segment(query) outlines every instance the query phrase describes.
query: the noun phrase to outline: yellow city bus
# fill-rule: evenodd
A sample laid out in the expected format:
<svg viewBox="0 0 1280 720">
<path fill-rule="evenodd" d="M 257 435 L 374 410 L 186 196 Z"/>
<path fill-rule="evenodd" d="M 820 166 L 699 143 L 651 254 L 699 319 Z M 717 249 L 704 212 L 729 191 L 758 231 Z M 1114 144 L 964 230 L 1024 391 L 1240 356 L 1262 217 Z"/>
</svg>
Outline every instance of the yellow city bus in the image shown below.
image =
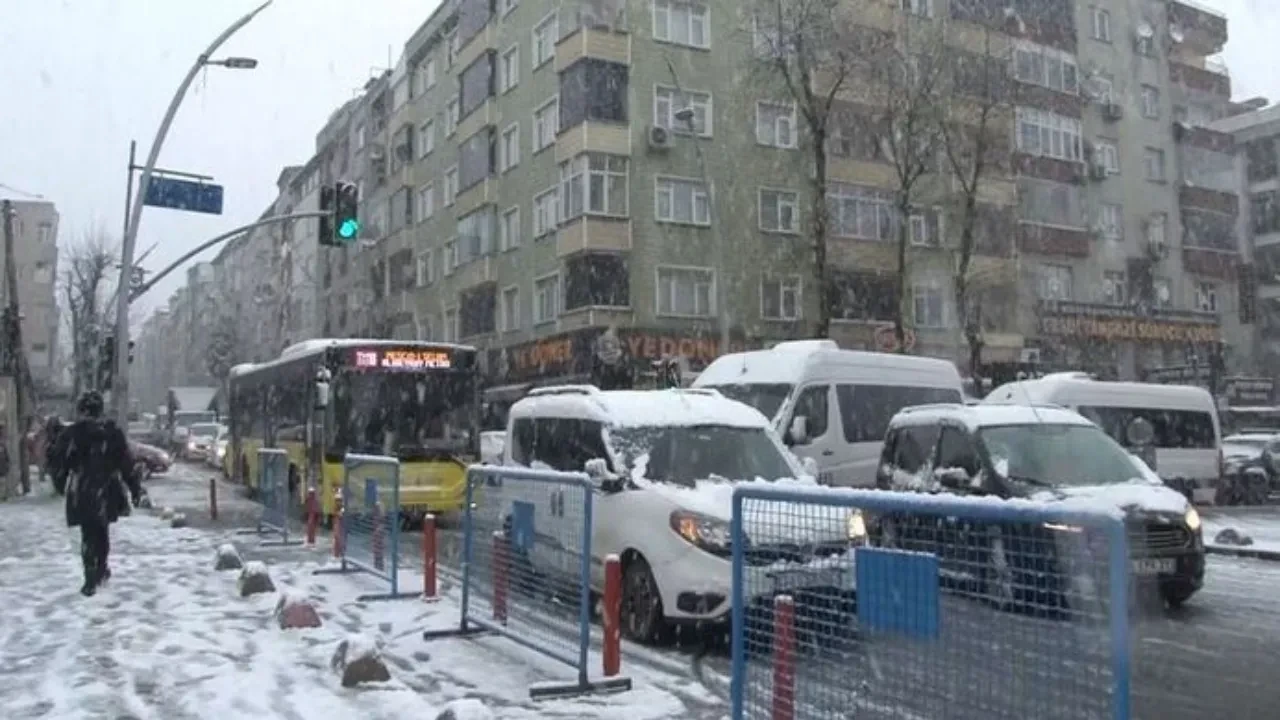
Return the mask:
<svg viewBox="0 0 1280 720">
<path fill-rule="evenodd" d="M 428 513 L 449 513 L 461 510 L 465 497 L 465 468 L 478 458 L 480 402 L 476 348 L 445 343 L 352 339 L 321 339 L 290 345 L 275 361 L 235 366 L 229 376 L 230 465 L 233 477 L 257 494 L 257 449 L 264 447 L 280 448 L 288 453 L 290 499 L 300 511 L 305 501 L 305 487 L 317 486 L 324 518 L 331 521 L 336 491 L 341 487 L 345 453 L 394 456 L 401 461 L 401 512 L 412 520 Z M 317 387 L 326 381 L 327 393 Z"/>
</svg>

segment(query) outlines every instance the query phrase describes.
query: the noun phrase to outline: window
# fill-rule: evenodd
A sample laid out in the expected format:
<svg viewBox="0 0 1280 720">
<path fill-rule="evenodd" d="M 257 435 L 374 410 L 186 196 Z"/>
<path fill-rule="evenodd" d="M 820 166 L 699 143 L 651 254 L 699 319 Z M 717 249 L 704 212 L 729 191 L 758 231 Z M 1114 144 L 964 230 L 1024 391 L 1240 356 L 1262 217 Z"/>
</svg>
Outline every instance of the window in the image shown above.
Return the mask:
<svg viewBox="0 0 1280 720">
<path fill-rule="evenodd" d="M 654 103 L 654 124 L 677 133 L 689 133 L 692 121 L 692 132 L 700 136 L 710 136 L 712 132 L 712 99 L 709 93 L 686 90 L 683 94 L 673 88 L 659 86 L 655 88 Z M 690 108 L 693 112 L 692 117 L 687 119 L 676 118 L 677 112 Z"/>
<path fill-rule="evenodd" d="M 944 326 L 944 299 L 941 289 L 933 284 L 920 284 L 912 286 L 913 304 L 913 317 L 915 326 L 923 328 L 939 328 Z"/>
<path fill-rule="evenodd" d="M 791 321 L 799 319 L 801 315 L 801 281 L 799 277 L 792 276 L 784 278 L 766 278 L 761 281 L 761 317 L 770 320 L 784 320 Z"/>
<path fill-rule="evenodd" d="M 902 0 L 902 7 L 904 12 L 921 17 L 932 17 L 933 11 L 932 0 Z"/>
<path fill-rule="evenodd" d="M 785 37 L 775 20 L 765 17 L 763 20 L 759 14 L 753 14 L 752 21 L 752 49 L 756 57 L 765 59 L 776 58 L 781 58 L 789 54 L 794 44 L 790 37 Z"/>
<path fill-rule="evenodd" d="M 1100 138 L 1095 141 L 1094 148 L 1094 161 L 1100 166 L 1106 169 L 1107 173 L 1111 175 L 1115 175 L 1120 173 L 1119 151 L 1116 141 L 1109 139 Z"/>
<path fill-rule="evenodd" d="M 808 444 L 824 436 L 828 432 L 830 415 L 829 407 L 830 385 L 817 385 L 804 388 L 797 397 L 791 418 L 805 418 L 807 439 L 804 444 Z M 791 423 L 787 423 L 788 431 Z"/>
<path fill-rule="evenodd" d="M 1084 228 L 1087 224 L 1082 205 L 1080 187 L 1072 184 L 1049 181 L 1026 177 L 1022 177 L 1017 179 L 1018 189 L 1018 219 L 1023 222 L 1069 228 Z"/>
<path fill-rule="evenodd" d="M 499 72 L 500 76 L 500 86 L 501 92 L 506 92 L 514 88 L 519 83 L 519 45 L 514 45 L 502 53 Z"/>
<path fill-rule="evenodd" d="M 770 147 L 793 149 L 797 146 L 796 130 L 796 109 L 794 104 L 787 104 L 758 101 L 756 105 L 756 139 L 758 144 Z"/>
<path fill-rule="evenodd" d="M 758 202 L 759 210 L 759 226 L 761 230 L 768 232 L 794 233 L 799 231 L 798 192 L 761 188 L 759 192 Z"/>
<path fill-rule="evenodd" d="M 893 239 L 896 213 L 889 192 L 873 188 L 839 183 L 830 183 L 827 198 L 831 232 L 836 236 L 869 240 L 889 241 Z"/>
<path fill-rule="evenodd" d="M 457 192 L 462 192 L 495 175 L 498 167 L 496 132 L 493 127 L 489 126 L 478 131 L 460 145 L 458 153 L 459 159 Z"/>
<path fill-rule="evenodd" d="M 519 137 L 519 122 L 512 124 L 503 131 L 501 143 L 501 166 L 503 173 L 517 166 L 520 158 Z"/>
<path fill-rule="evenodd" d="M 656 197 L 655 204 L 655 216 L 657 221 L 704 225 L 710 225 L 710 215 L 709 194 L 705 185 L 700 181 L 666 177 L 655 178 Z"/>
<path fill-rule="evenodd" d="M 420 157 L 424 158 L 434 151 L 435 147 L 435 125 L 434 121 L 427 121 L 421 125 L 419 133 L 420 137 Z"/>
<path fill-rule="evenodd" d="M 1018 126 L 1017 147 L 1021 152 L 1069 161 L 1082 161 L 1081 122 L 1077 119 L 1031 108 L 1019 107 L 1016 112 Z"/>
<path fill-rule="evenodd" d="M 469 116 L 495 95 L 496 54 L 491 51 L 484 53 L 463 70 L 459 77 L 459 119 Z"/>
<path fill-rule="evenodd" d="M 1218 312 L 1218 307 L 1217 287 L 1214 283 L 1206 282 L 1199 282 L 1196 287 L 1194 300 L 1196 309 L 1205 312 Z"/>
<path fill-rule="evenodd" d="M 1127 282 L 1125 273 L 1120 271 L 1104 271 L 1102 286 L 1102 301 L 1110 304 L 1123 305 L 1126 301 Z"/>
<path fill-rule="evenodd" d="M 1160 449 L 1214 449 L 1218 444 L 1214 420 L 1209 412 L 1188 411 L 1108 406 L 1079 406 L 1078 411 L 1099 426 L 1108 435 L 1124 445 L 1127 428 L 1135 418 L 1142 417 L 1152 424 L 1155 432 L 1155 446 Z"/>
<path fill-rule="evenodd" d="M 418 287 L 424 287 L 430 284 L 433 280 L 432 273 L 432 256 L 430 251 L 421 254 L 416 258 L 415 273 L 415 285 Z"/>
<path fill-rule="evenodd" d="M 585 153 L 561 165 L 561 220 L 569 220 L 585 214 L 594 214 L 624 217 L 628 214 L 628 159 L 623 156 L 606 155 L 599 153 Z"/>
<path fill-rule="evenodd" d="M 1072 296 L 1073 274 L 1071 266 L 1046 264 L 1040 266 L 1037 281 L 1037 293 L 1039 298 L 1045 300 L 1058 300 L 1063 301 L 1070 300 Z"/>
<path fill-rule="evenodd" d="M 534 287 L 533 321 L 535 325 L 554 321 L 559 314 L 560 306 L 560 278 L 558 273 L 554 273 L 535 280 Z"/>
<path fill-rule="evenodd" d="M 1145 176 L 1147 180 L 1155 182 L 1164 182 L 1166 178 L 1165 173 L 1165 153 L 1162 149 L 1147 147 L 1144 152 L 1144 166 Z"/>
<path fill-rule="evenodd" d="M 417 205 L 417 213 L 419 223 L 433 217 L 434 211 L 435 192 L 433 183 L 429 183 L 418 190 Z"/>
<path fill-rule="evenodd" d="M 932 245 L 934 239 L 929 231 L 928 219 L 925 215 L 919 214 L 914 214 L 908 217 L 908 221 L 909 237 L 911 245 L 919 247 Z"/>
<path fill-rule="evenodd" d="M 366 127 L 362 124 L 357 126 L 355 131 L 356 141 L 356 149 L 363 149 L 367 141 L 367 136 Z"/>
<path fill-rule="evenodd" d="M 1045 87 L 1060 92 L 1074 94 L 1078 92 L 1078 73 L 1076 61 L 1073 55 L 1051 48 L 1020 42 L 1016 49 L 1014 69 L 1016 80 Z"/>
<path fill-rule="evenodd" d="M 459 246 L 456 238 L 446 241 L 443 247 L 444 257 L 444 269 L 443 274 L 446 276 L 452 275 L 455 270 L 459 267 Z"/>
<path fill-rule="evenodd" d="M 419 73 L 421 88 L 419 95 L 423 94 L 435 86 L 437 78 L 437 68 L 435 58 L 428 58 L 420 68 Z"/>
<path fill-rule="evenodd" d="M 1158 277 L 1153 280 L 1153 289 L 1154 301 L 1157 307 L 1166 308 L 1172 306 L 1172 284 L 1170 279 L 1165 277 Z"/>
<path fill-rule="evenodd" d="M 1094 39 L 1105 42 L 1111 42 L 1111 17 L 1109 11 L 1104 8 L 1094 6 L 1090 8 L 1091 12 L 1092 26 L 1092 35 Z"/>
<path fill-rule="evenodd" d="M 521 231 L 520 208 L 516 206 L 508 209 L 502 215 L 499 230 L 499 249 L 504 252 L 519 247 Z"/>
<path fill-rule="evenodd" d="M 1120 240 L 1124 237 L 1123 229 L 1124 225 L 1123 214 L 1123 209 L 1121 205 L 1112 203 L 1103 203 L 1099 207 L 1098 229 L 1102 237 L 1109 240 Z"/>
<path fill-rule="evenodd" d="M 942 403 L 959 403 L 963 400 L 959 390 L 938 388 L 839 384 L 836 389 L 838 405 L 842 419 L 843 432 L 847 443 L 884 442 L 890 419 L 905 407 Z"/>
<path fill-rule="evenodd" d="M 1142 85 L 1140 93 L 1141 112 L 1144 117 L 1155 119 L 1160 117 L 1160 94 L 1158 88 L 1150 85 Z"/>
<path fill-rule="evenodd" d="M 540 193 L 533 198 L 533 235 L 535 239 L 543 237 L 555 231 L 558 223 L 559 199 L 559 187 L 553 187 Z"/>
<path fill-rule="evenodd" d="M 519 310 L 519 286 L 512 286 L 502 290 L 500 301 L 500 311 L 501 315 L 500 330 L 504 332 L 510 332 L 520 329 Z"/>
<path fill-rule="evenodd" d="M 451 99 L 447 105 L 445 113 L 445 132 L 446 136 L 452 136 L 455 132 L 460 118 L 459 114 L 460 110 L 459 101 L 456 99 Z"/>
<path fill-rule="evenodd" d="M 558 111 L 558 96 L 554 96 L 534 111 L 533 122 L 533 149 L 534 153 L 551 146 L 555 143 L 559 124 Z"/>
<path fill-rule="evenodd" d="M 630 307 L 630 272 L 626 256 L 620 253 L 598 252 L 580 252 L 565 260 L 563 278 L 563 309 L 571 310 L 587 307 Z"/>
<path fill-rule="evenodd" d="M 51 241 L 53 233 L 52 225 L 48 223 L 40 223 L 37 227 L 37 244 L 42 245 Z"/>
<path fill-rule="evenodd" d="M 1102 74 L 1094 75 L 1092 80 L 1093 86 L 1093 92 L 1096 102 L 1105 105 L 1110 104 L 1114 102 L 1114 82 L 1111 76 Z"/>
<path fill-rule="evenodd" d="M 627 124 L 629 115 L 628 97 L 629 91 L 629 68 L 625 65 L 592 58 L 579 60 L 560 73 L 560 87 L 558 117 L 559 123 L 558 130 L 565 130 L 587 121 L 596 121 Z"/>
<path fill-rule="evenodd" d="M 709 12 L 707 4 L 682 0 L 653 0 L 653 36 L 656 40 L 700 48 L 710 47 Z"/>
<path fill-rule="evenodd" d="M 656 314 L 666 316 L 707 317 L 715 314 L 714 301 L 715 271 L 708 268 L 674 267 L 666 266 L 657 268 Z"/>
<path fill-rule="evenodd" d="M 458 169 L 456 165 L 447 170 L 444 177 L 443 202 L 444 206 L 453 206 L 458 190 Z"/>
<path fill-rule="evenodd" d="M 443 314 L 442 333 L 442 342 L 455 342 L 458 338 L 459 325 L 458 320 L 458 308 L 450 308 L 445 310 Z"/>
<path fill-rule="evenodd" d="M 532 66 L 536 69 L 554 57 L 556 43 L 558 31 L 558 16 L 553 12 L 538 23 L 532 30 Z"/>
<path fill-rule="evenodd" d="M 1164 213 L 1153 213 L 1148 217 L 1146 228 L 1147 240 L 1153 247 L 1164 246 L 1166 242 L 1167 234 L 1167 215 Z"/>
<path fill-rule="evenodd" d="M 1249 141 L 1245 147 L 1247 177 L 1250 182 L 1262 182 L 1276 178 L 1280 173 L 1280 161 L 1277 156 L 1275 139 L 1270 137 Z"/>
<path fill-rule="evenodd" d="M 1254 233 L 1260 235 L 1270 234 L 1280 232 L 1280 191 L 1273 190 L 1250 194 L 1250 202 L 1251 226 Z"/>
</svg>

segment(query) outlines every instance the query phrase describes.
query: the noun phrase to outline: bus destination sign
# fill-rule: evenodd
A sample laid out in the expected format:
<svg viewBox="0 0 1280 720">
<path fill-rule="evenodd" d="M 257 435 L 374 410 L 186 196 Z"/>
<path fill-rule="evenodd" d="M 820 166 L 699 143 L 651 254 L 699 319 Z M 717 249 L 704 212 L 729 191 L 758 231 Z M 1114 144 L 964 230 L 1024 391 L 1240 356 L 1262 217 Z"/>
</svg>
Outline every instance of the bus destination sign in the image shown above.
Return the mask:
<svg viewBox="0 0 1280 720">
<path fill-rule="evenodd" d="M 386 349 L 374 348 L 354 351 L 354 364 L 356 368 L 363 369 L 404 370 L 448 369 L 452 368 L 452 359 L 449 352 L 441 350 L 418 348 L 390 348 Z"/>
</svg>

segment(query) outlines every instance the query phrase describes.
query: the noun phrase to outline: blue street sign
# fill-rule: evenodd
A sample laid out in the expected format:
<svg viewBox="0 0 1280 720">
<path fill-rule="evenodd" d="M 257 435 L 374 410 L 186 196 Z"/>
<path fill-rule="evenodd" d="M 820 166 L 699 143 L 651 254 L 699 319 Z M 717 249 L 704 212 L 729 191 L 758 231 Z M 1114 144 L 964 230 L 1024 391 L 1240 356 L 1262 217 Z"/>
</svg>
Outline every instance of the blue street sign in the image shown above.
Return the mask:
<svg viewBox="0 0 1280 720">
<path fill-rule="evenodd" d="M 144 200 L 145 205 L 156 207 L 218 215 L 222 214 L 224 188 L 220 185 L 160 176 L 153 176 L 150 180 Z"/>
</svg>

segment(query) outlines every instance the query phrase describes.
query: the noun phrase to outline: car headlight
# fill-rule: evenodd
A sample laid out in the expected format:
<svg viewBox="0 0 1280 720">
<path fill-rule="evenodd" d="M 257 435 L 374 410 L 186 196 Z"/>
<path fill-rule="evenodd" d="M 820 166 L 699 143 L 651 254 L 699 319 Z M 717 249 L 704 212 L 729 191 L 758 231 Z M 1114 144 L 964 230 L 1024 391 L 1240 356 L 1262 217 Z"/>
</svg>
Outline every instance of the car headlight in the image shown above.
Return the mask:
<svg viewBox="0 0 1280 720">
<path fill-rule="evenodd" d="M 864 516 L 860 510 L 855 510 L 847 517 L 847 536 L 850 541 L 856 543 L 865 543 L 868 535 Z"/>
<path fill-rule="evenodd" d="M 730 546 L 730 527 L 727 523 L 717 518 L 688 511 L 678 510 L 672 512 L 669 519 L 671 529 L 683 539 L 709 553 L 720 555 L 726 554 Z"/>
<path fill-rule="evenodd" d="M 1189 529 L 1193 532 L 1198 531 L 1201 527 L 1202 522 L 1199 513 L 1194 507 L 1189 507 L 1184 516 L 1184 521 Z"/>
</svg>

